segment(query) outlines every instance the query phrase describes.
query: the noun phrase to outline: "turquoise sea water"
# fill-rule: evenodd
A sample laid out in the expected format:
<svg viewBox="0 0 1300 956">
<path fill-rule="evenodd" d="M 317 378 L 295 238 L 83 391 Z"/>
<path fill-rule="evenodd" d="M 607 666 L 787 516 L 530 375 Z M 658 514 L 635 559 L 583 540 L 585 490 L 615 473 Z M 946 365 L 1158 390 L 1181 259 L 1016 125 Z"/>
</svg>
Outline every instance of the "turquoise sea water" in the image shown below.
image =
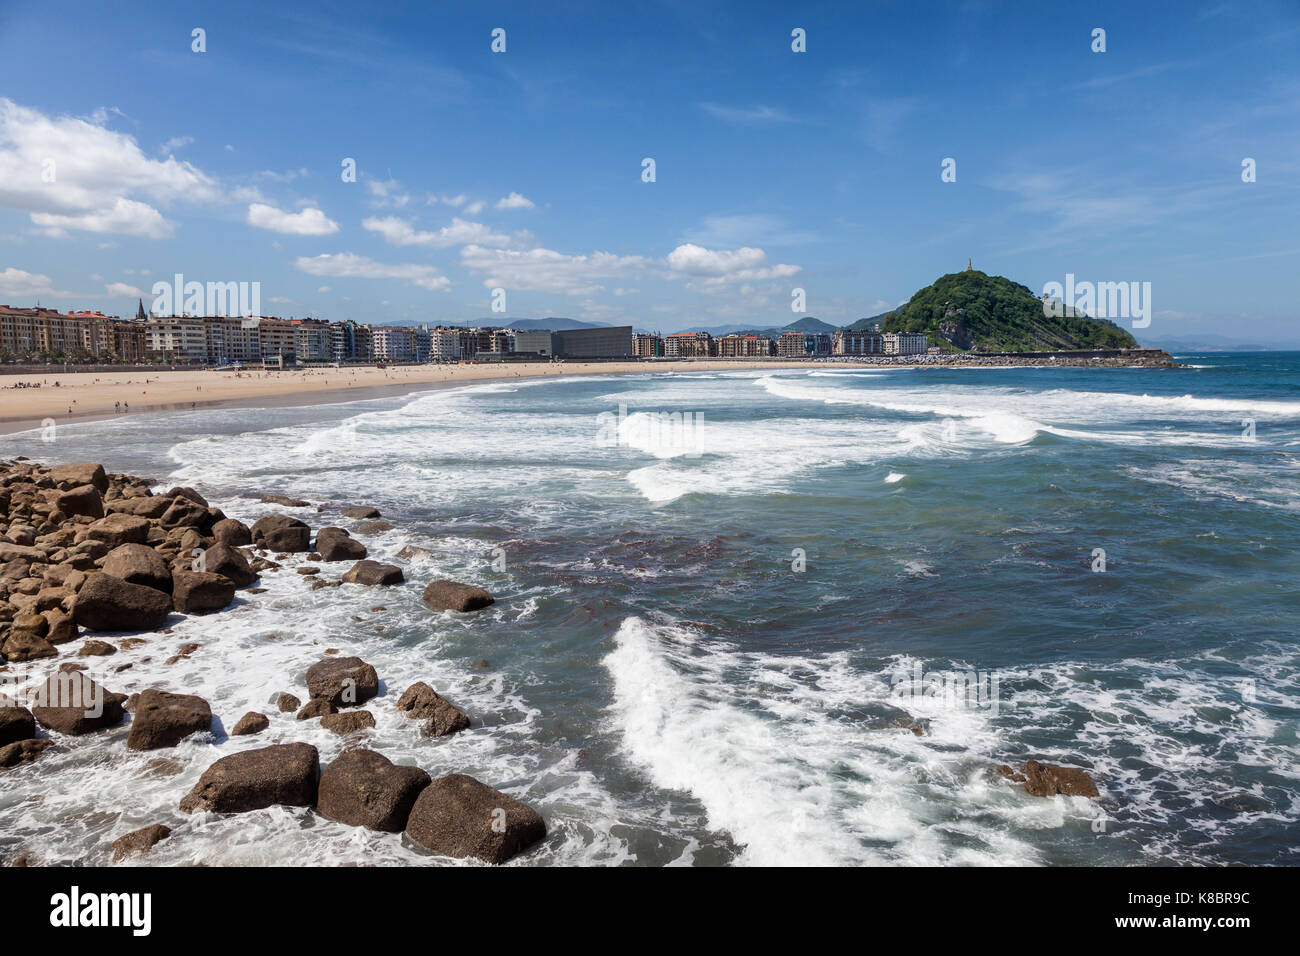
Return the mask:
<svg viewBox="0 0 1300 956">
<path fill-rule="evenodd" d="M 863 369 L 818 364 L 805 370 L 655 373 L 493 383 L 320 408 L 203 411 L 63 427 L 53 447 L 28 434 L 0 438 L 0 455 L 87 461 L 194 487 L 244 521 L 278 509 L 243 495 L 275 491 L 334 506 L 373 503 L 396 528 L 366 541 L 381 559 L 414 544 L 432 553 L 405 561 L 408 584 L 383 593 L 351 587 L 313 591 L 293 572 L 264 576 L 267 591 L 216 617 L 183 619 L 158 644 L 202 643 L 194 658 L 166 668 L 158 645 L 91 661 L 114 691 L 160 685 L 205 695 L 227 725 L 302 684 L 302 671 L 330 646 L 374 662 L 390 694 L 376 703 L 371 747 L 434 773 L 468 772 L 540 808 L 552 835 L 520 864 L 1128 864 L 1300 863 L 1297 531 L 1300 527 L 1300 353 L 1180 355 L 1188 369 Z M 50 755 L 40 782 L 0 782 L 0 842 L 43 847 L 49 859 L 98 859 L 114 836 L 153 821 L 179 828 L 152 862 L 435 863 L 394 836 L 360 833 L 300 811 L 267 810 L 238 819 L 186 819 L 174 807 L 215 756 L 267 740 L 183 744 L 181 775 L 158 779 L 112 737 Z M 408 683 L 425 679 L 474 717 L 475 729 L 447 740 L 424 741 L 391 705 Z M 1102 798 L 1034 799 L 993 772 L 1030 758 L 1088 768 Z M 424 582 L 443 575 L 488 587 L 499 603 L 477 616 L 433 615 L 418 603 Z M 316 743 L 327 762 L 341 740 L 277 714 L 270 735 Z M 313 508 L 299 512 L 313 526 L 355 523 Z"/>
</svg>

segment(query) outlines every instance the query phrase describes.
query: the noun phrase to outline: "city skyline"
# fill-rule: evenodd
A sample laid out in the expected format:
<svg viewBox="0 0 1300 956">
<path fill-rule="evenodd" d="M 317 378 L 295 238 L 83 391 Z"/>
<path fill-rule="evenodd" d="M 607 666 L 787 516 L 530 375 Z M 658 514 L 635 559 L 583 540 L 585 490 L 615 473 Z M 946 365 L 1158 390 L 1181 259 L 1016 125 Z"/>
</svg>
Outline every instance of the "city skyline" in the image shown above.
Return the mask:
<svg viewBox="0 0 1300 956">
<path fill-rule="evenodd" d="M 1073 274 L 1090 280 L 1151 282 L 1155 312 L 1140 341 L 1216 335 L 1300 346 L 1294 326 L 1297 84 L 1291 73 L 1300 27 L 1285 3 L 1260 3 L 1246 15 L 1209 0 L 1177 15 L 1099 3 L 1085 13 L 973 2 L 937 5 L 947 15 L 884 6 L 846 14 L 817 4 L 796 15 L 724 6 L 657 5 L 634 14 L 572 9 L 544 16 L 515 5 L 484 14 L 400 5 L 370 12 L 362 25 L 342 6 L 311 18 L 237 3 L 222 12 L 104 10 L 74 4 L 88 28 L 71 38 L 35 4 L 10 4 L 0 15 L 0 48 L 13 68 L 0 109 L 0 302 L 126 314 L 177 271 L 204 281 L 261 282 L 264 313 L 382 325 L 470 323 L 552 317 L 667 331 L 713 326 L 779 327 L 808 314 L 838 326 L 885 311 L 973 257 L 976 267 L 1038 289 Z M 806 312 L 791 312 L 792 290 L 804 289 Z M 493 289 L 505 289 L 505 312 L 493 312 Z M 505 29 L 504 52 L 492 52 L 494 29 Z M 643 159 L 654 158 L 655 181 L 644 182 Z M 57 49 L 60 70 L 38 68 Z"/>
</svg>

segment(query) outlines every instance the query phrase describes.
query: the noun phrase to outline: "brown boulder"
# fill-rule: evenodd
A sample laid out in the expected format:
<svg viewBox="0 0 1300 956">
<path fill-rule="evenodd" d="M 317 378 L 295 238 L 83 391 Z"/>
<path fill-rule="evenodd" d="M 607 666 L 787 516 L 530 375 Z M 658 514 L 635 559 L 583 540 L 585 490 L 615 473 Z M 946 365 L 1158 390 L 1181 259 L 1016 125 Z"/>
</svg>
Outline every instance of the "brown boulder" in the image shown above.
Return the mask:
<svg viewBox="0 0 1300 956">
<path fill-rule="evenodd" d="M 301 701 L 293 695 L 286 693 L 281 693 L 278 697 L 276 703 L 280 712 L 285 713 L 297 711 L 301 706 Z"/>
<path fill-rule="evenodd" d="M 408 717 L 428 721 L 422 731 L 428 736 L 438 737 L 447 736 L 468 728 L 470 724 L 469 718 L 455 706 L 439 695 L 427 684 L 420 682 L 413 685 L 402 695 L 397 704 L 398 710 L 406 713 Z"/>
<path fill-rule="evenodd" d="M 417 767 L 393 765 L 385 756 L 370 750 L 351 750 L 343 753 L 325 768 L 320 779 L 317 809 L 324 816 L 338 822 L 384 832 L 400 832 L 405 829 L 412 809 L 420 793 L 430 782 L 430 775 Z"/>
<path fill-rule="evenodd" d="M 418 845 L 437 854 L 459 858 L 475 858 L 499 865 L 546 836 L 545 822 L 537 812 L 509 796 L 463 774 L 453 774 L 435 780 L 420 793 L 408 819 L 406 834 Z"/>
<path fill-rule="evenodd" d="M 329 658 L 313 665 L 306 671 L 306 682 L 311 698 L 330 701 L 335 707 L 361 705 L 378 694 L 378 678 L 374 667 L 357 657 Z"/>
<path fill-rule="evenodd" d="M 333 703 L 325 699 L 310 699 L 296 714 L 296 720 L 304 720 L 320 718 L 336 713 L 337 709 Z"/>
<path fill-rule="evenodd" d="M 84 644 L 77 654 L 78 657 L 101 656 L 107 656 L 117 652 L 117 648 L 106 642 L 95 640 L 90 640 Z"/>
<path fill-rule="evenodd" d="M 82 515 L 98 519 L 104 517 L 104 504 L 99 490 L 94 485 L 86 484 L 61 493 L 55 498 L 56 508 L 67 516 Z"/>
<path fill-rule="evenodd" d="M 140 853 L 146 853 L 154 846 L 171 835 L 171 829 L 164 825 L 156 824 L 132 832 L 120 837 L 111 844 L 113 854 L 112 858 L 115 863 L 133 854 Z"/>
<path fill-rule="evenodd" d="M 278 552 L 287 552 L 292 553 L 309 551 L 311 531 L 308 525 L 300 520 L 286 515 L 271 515 L 258 519 L 251 530 L 254 544 Z"/>
<path fill-rule="evenodd" d="M 381 513 L 377 508 L 366 506 L 351 506 L 342 509 L 341 514 L 346 517 L 357 519 L 372 519 L 381 517 Z"/>
<path fill-rule="evenodd" d="M 90 575 L 78 593 L 72 607 L 72 614 L 76 624 L 96 631 L 135 631 L 154 630 L 160 626 L 172 609 L 172 600 L 170 596 L 152 588 L 130 583 L 112 575 L 101 572 Z"/>
<path fill-rule="evenodd" d="M 15 742 L 35 737 L 36 726 L 34 718 L 29 710 L 6 698 L 0 697 L 0 746 L 6 746 Z"/>
<path fill-rule="evenodd" d="M 206 733 L 211 730 L 212 716 L 209 704 L 200 697 L 147 689 L 140 694 L 133 712 L 133 720 L 127 742 L 128 749 L 144 751 L 176 746 L 181 740 L 195 733 Z"/>
<path fill-rule="evenodd" d="M 161 518 L 172 504 L 172 499 L 162 496 L 145 496 L 138 497 L 114 499 L 106 504 L 106 511 L 110 513 L 120 513 L 150 519 L 156 519 Z"/>
<path fill-rule="evenodd" d="M 366 558 L 367 550 L 362 543 L 351 537 L 346 530 L 334 527 L 326 527 L 319 530 L 316 537 L 316 550 L 321 554 L 321 560 L 326 562 L 350 560 L 355 561 Z"/>
<path fill-rule="evenodd" d="M 11 662 L 17 663 L 58 656 L 58 651 L 46 638 L 32 631 L 15 627 L 0 647 L 0 652 Z M 45 619 L 38 615 L 29 615 L 26 617 L 35 617 L 45 624 Z"/>
<path fill-rule="evenodd" d="M 89 538 L 103 543 L 110 550 L 128 543 L 144 544 L 150 527 L 148 519 L 132 515 L 117 513 L 112 513 L 88 525 L 86 533 Z"/>
<path fill-rule="evenodd" d="M 344 736 L 375 727 L 375 721 L 373 715 L 367 710 L 349 710 L 322 716 L 320 720 L 321 727 L 340 736 Z"/>
<path fill-rule="evenodd" d="M 172 502 L 159 520 L 164 528 L 184 528 L 203 529 L 210 528 L 213 522 L 207 507 L 183 495 L 172 498 Z"/>
<path fill-rule="evenodd" d="M 253 583 L 258 576 L 251 568 L 243 553 L 224 543 L 219 543 L 204 550 L 202 562 L 204 570 L 224 576 L 238 587 L 244 587 Z"/>
<path fill-rule="evenodd" d="M 239 736 L 256 734 L 265 731 L 269 726 L 270 722 L 267 716 L 258 712 L 248 712 L 236 724 L 229 734 L 233 736 Z"/>
<path fill-rule="evenodd" d="M 73 463 L 63 465 L 53 466 L 48 470 L 47 475 L 55 485 L 62 487 L 73 487 L 90 484 L 94 486 L 101 494 L 108 491 L 109 485 L 107 475 L 102 465 L 93 463 Z"/>
<path fill-rule="evenodd" d="M 290 507 L 301 508 L 310 506 L 310 502 L 277 494 L 264 494 L 260 499 L 262 503 L 277 504 L 286 507 Z"/>
<path fill-rule="evenodd" d="M 247 812 L 275 805 L 311 807 L 316 801 L 319 773 L 319 756 L 315 747 L 301 743 L 293 743 L 237 753 L 221 758 L 205 771 L 195 786 L 180 802 L 182 812 L 207 811 L 225 813 Z"/>
<path fill-rule="evenodd" d="M 219 542 L 233 548 L 246 546 L 252 543 L 251 530 L 243 523 L 235 519 L 226 518 L 213 524 L 211 531 L 213 537 Z"/>
<path fill-rule="evenodd" d="M 493 596 L 481 588 L 448 580 L 436 580 L 427 585 L 421 597 L 425 605 L 435 611 L 450 610 L 461 612 L 472 612 L 496 603 Z"/>
<path fill-rule="evenodd" d="M 37 689 L 33 699 L 32 714 L 40 726 L 65 734 L 75 736 L 120 724 L 124 718 L 123 703 L 126 699 L 125 695 L 110 692 L 79 671 L 61 672 L 51 677 Z"/>
<path fill-rule="evenodd" d="M 37 759 L 47 748 L 53 745 L 53 741 L 48 739 L 27 739 L 0 747 L 0 768 L 8 768 Z"/>
<path fill-rule="evenodd" d="M 349 571 L 344 574 L 342 580 L 348 583 L 354 583 L 370 586 L 386 586 L 400 584 L 405 580 L 402 570 L 398 566 L 384 564 L 371 560 L 360 560 Z"/>
<path fill-rule="evenodd" d="M 1099 797 L 1098 789 L 1088 773 L 1080 769 L 1041 764 L 1031 759 L 1022 766 L 1021 771 L 1025 776 L 1024 789 L 1031 795 L 1045 797 L 1059 795 Z"/>
<path fill-rule="evenodd" d="M 173 574 L 172 600 L 176 610 L 182 613 L 201 613 L 219 610 L 226 607 L 234 600 L 236 588 L 234 582 L 223 575 L 211 572 L 178 571 Z"/>
<path fill-rule="evenodd" d="M 172 574 L 165 558 L 152 548 L 144 544 L 128 543 L 113 549 L 104 559 L 101 571 L 130 583 L 151 588 L 169 595 L 172 590 Z"/>
</svg>

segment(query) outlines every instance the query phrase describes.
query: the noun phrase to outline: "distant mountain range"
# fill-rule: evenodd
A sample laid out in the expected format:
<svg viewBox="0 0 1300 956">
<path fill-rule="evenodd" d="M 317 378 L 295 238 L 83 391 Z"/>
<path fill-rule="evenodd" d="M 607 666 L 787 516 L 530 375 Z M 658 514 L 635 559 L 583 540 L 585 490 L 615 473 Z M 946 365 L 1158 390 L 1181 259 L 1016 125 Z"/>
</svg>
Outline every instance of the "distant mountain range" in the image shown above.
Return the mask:
<svg viewBox="0 0 1300 956">
<path fill-rule="evenodd" d="M 556 331 L 612 327 L 610 323 L 602 323 L 586 322 L 565 317 L 549 317 L 538 319 L 507 319 L 501 316 L 478 318 L 474 325 L 503 327 L 529 331 L 545 330 Z M 623 323 L 614 323 L 615 326 Z"/>
<path fill-rule="evenodd" d="M 954 350 L 1009 351 L 1133 347 L 1139 345 L 1131 333 L 1114 323 L 1078 313 L 1054 317 L 1044 314 L 1042 300 L 1028 288 L 1003 277 L 972 270 L 944 275 L 929 286 L 917 291 L 905 304 L 893 310 L 857 320 L 843 328 L 857 330 L 879 327 L 886 332 L 925 332 L 931 344 Z M 709 333 L 713 337 L 736 334 L 778 338 L 783 332 L 832 333 L 840 328 L 810 315 L 783 326 L 759 327 L 737 324 L 691 326 L 680 331 Z M 1270 346 L 1243 342 L 1219 335 L 1149 339 L 1144 345 L 1173 352 L 1270 350 Z M 522 330 L 561 330 L 611 327 L 611 323 L 587 322 L 565 317 L 508 320 L 498 316 L 478 319 L 481 325 L 503 325 Z M 637 326 L 637 332 L 651 331 Z"/>
</svg>

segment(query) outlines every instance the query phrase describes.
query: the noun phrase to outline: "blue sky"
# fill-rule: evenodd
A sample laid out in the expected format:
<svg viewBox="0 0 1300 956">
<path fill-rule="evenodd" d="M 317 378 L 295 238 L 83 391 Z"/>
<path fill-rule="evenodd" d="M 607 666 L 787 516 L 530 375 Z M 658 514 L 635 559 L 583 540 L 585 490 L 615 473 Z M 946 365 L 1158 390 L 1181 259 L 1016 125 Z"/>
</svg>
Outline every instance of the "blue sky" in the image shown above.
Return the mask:
<svg viewBox="0 0 1300 956">
<path fill-rule="evenodd" d="M 290 13 L 266 3 L 112 5 L 5 0 L 0 9 L 0 302 L 87 308 L 128 316 L 157 279 L 261 282 L 263 313 L 377 322 L 464 322 L 491 315 L 491 288 L 506 289 L 507 317 L 563 316 L 670 331 L 696 325 L 788 323 L 792 288 L 806 290 L 807 313 L 839 325 L 892 307 L 941 274 L 974 265 L 1039 289 L 1072 273 L 1080 280 L 1152 282 L 1154 319 L 1140 340 L 1209 335 L 1300 346 L 1296 304 L 1300 280 L 1300 2 L 1280 0 L 1131 3 L 1008 2 L 523 4 L 312 4 Z M 957 182 L 941 182 L 941 162 L 956 159 Z M 792 52 L 792 29 L 806 30 L 807 53 Z M 506 29 L 506 53 L 490 51 L 495 27 Z M 1242 183 L 1243 158 L 1256 160 L 1257 182 Z M 341 181 L 343 159 L 356 159 L 357 182 Z M 1106 29 L 1106 53 L 1091 51 L 1095 27 Z M 206 53 L 192 52 L 192 29 L 205 30 Z M 641 181 L 644 157 L 655 159 L 656 182 Z"/>
</svg>

